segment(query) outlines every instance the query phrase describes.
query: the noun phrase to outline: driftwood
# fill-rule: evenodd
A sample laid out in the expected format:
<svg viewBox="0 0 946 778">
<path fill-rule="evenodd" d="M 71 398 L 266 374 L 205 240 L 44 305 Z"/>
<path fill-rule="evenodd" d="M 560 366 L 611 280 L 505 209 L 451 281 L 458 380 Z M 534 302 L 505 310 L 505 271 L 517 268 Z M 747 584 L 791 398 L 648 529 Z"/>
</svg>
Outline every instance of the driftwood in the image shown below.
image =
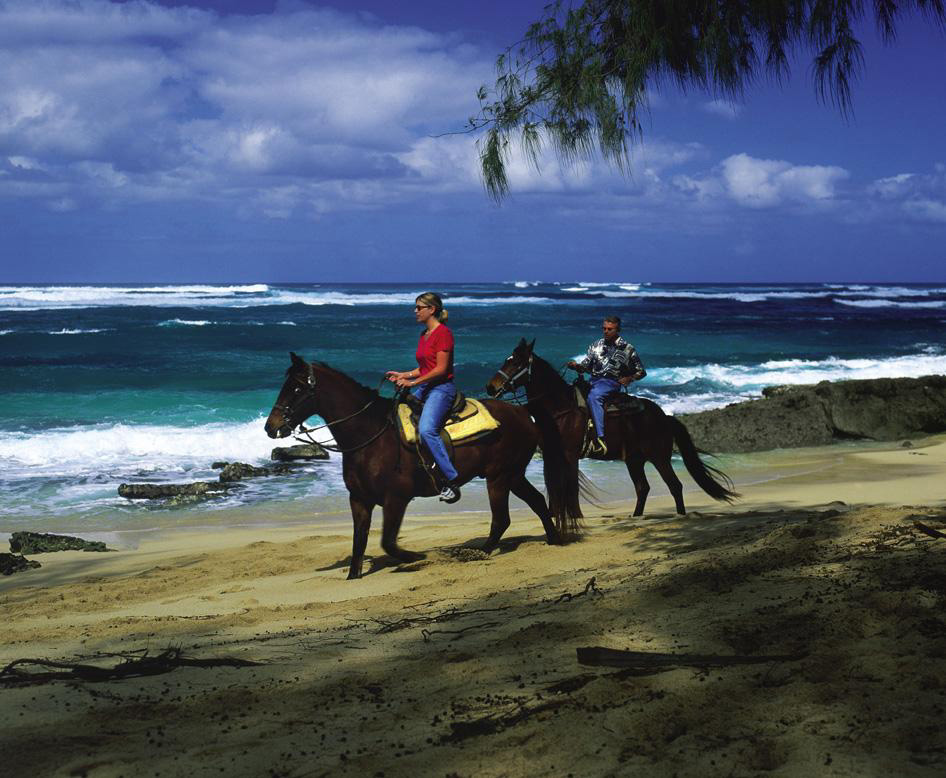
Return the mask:
<svg viewBox="0 0 946 778">
<path fill-rule="evenodd" d="M 796 661 L 804 658 L 805 654 L 752 656 L 682 654 L 620 650 L 601 647 L 581 647 L 576 650 L 579 664 L 591 666 L 618 667 L 638 671 L 642 674 L 655 673 L 684 666 L 697 667 L 721 667 L 765 663 L 773 661 Z"/>
<path fill-rule="evenodd" d="M 915 528 L 921 532 L 931 537 L 938 538 L 946 538 L 946 534 L 938 530 L 928 526 L 918 521 L 913 522 Z"/>
<path fill-rule="evenodd" d="M 59 681 L 76 681 L 99 682 L 164 674 L 181 667 L 240 667 L 257 666 L 262 663 L 242 659 L 223 658 L 198 659 L 184 656 L 180 648 L 169 648 L 159 654 L 151 657 L 146 651 L 139 656 L 123 654 L 105 656 L 118 656 L 121 661 L 116 665 L 109 667 L 78 663 L 40 659 L 21 659 L 13 661 L 0 671 L 0 686 L 24 686 Z M 47 672 L 21 669 L 30 666 L 47 668 Z"/>
</svg>

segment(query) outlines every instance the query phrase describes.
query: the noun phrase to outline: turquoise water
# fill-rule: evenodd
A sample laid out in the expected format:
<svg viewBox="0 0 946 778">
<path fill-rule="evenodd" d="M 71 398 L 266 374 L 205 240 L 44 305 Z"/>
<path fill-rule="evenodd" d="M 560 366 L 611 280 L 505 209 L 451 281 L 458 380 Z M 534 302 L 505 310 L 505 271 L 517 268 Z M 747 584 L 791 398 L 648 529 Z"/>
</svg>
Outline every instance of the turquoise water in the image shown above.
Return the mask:
<svg viewBox="0 0 946 778">
<path fill-rule="evenodd" d="M 344 512 L 346 501 L 338 459 L 306 467 L 296 477 L 255 480 L 221 501 L 175 510 L 133 504 L 116 496 L 122 481 L 182 481 L 216 477 L 209 464 L 220 459 L 264 463 L 274 445 L 261 427 L 281 383 L 290 350 L 335 365 L 373 388 L 386 370 L 411 368 L 417 333 L 411 305 L 422 285 L 0 286 L 0 531 L 37 526 L 103 529 L 212 521 L 214 512 L 247 506 L 270 515 Z M 557 366 L 580 353 L 599 335 L 601 317 L 612 312 L 625 318 L 624 335 L 636 345 L 650 374 L 636 389 L 674 413 L 714 407 L 758 395 L 764 385 L 853 378 L 946 373 L 946 285 L 674 285 L 513 282 L 441 286 L 457 341 L 456 368 L 459 387 L 475 397 L 521 336 L 536 340 L 536 351 Z M 624 475 L 607 464 L 594 475 L 623 486 Z"/>
</svg>

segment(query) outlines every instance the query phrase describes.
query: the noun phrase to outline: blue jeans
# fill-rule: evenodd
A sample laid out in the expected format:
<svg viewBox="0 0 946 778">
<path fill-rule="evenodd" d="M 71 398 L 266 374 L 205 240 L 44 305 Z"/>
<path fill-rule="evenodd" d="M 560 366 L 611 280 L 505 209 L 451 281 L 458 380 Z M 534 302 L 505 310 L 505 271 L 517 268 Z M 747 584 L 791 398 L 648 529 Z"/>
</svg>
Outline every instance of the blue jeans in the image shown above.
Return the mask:
<svg viewBox="0 0 946 778">
<path fill-rule="evenodd" d="M 456 397 L 457 391 L 453 382 L 449 381 L 434 386 L 422 385 L 412 391 L 413 396 L 424 402 L 423 409 L 418 422 L 418 434 L 429 450 L 434 460 L 446 479 L 451 481 L 457 478 L 458 474 L 451 461 L 439 433 L 443 427 L 444 421 Z"/>
<path fill-rule="evenodd" d="M 591 388 L 588 395 L 588 404 L 597 434 L 599 438 L 604 439 L 605 419 L 604 400 L 605 396 L 621 389 L 621 384 L 616 380 L 604 377 L 591 378 Z"/>
</svg>

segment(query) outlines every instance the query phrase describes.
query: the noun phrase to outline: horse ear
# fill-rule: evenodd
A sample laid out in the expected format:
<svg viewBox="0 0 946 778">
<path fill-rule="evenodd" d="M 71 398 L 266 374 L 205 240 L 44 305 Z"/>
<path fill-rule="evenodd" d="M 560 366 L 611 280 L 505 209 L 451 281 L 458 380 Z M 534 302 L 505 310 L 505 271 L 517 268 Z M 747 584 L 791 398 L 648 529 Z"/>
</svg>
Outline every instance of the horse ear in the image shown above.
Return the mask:
<svg viewBox="0 0 946 778">
<path fill-rule="evenodd" d="M 527 345 L 526 341 L 524 337 L 521 337 L 519 343 L 517 347 L 524 347 Z"/>
<path fill-rule="evenodd" d="M 304 366 L 305 364 L 304 360 L 297 355 L 293 352 L 290 352 L 290 356 L 293 366 Z"/>
<path fill-rule="evenodd" d="M 531 353 L 534 349 L 535 339 L 534 337 L 533 340 L 528 344 L 528 348 Z"/>
</svg>

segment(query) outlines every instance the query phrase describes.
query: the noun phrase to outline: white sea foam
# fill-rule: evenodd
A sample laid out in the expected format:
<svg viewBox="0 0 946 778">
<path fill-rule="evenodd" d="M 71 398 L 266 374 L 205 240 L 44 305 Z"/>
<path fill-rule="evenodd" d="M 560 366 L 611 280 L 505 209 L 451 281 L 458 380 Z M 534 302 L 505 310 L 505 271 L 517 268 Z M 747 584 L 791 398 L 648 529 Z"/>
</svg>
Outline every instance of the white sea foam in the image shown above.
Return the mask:
<svg viewBox="0 0 946 778">
<path fill-rule="evenodd" d="M 65 335 L 88 334 L 92 334 L 110 331 L 110 329 L 69 329 L 65 328 L 57 331 L 49 331 L 45 334 L 54 335 Z"/>
<path fill-rule="evenodd" d="M 0 336 L 10 334 L 15 331 L 11 330 L 0 330 Z"/>
<path fill-rule="evenodd" d="M 899 308 L 915 308 L 920 309 L 924 308 L 928 309 L 933 308 L 946 308 L 946 300 L 932 301 L 899 301 L 887 299 L 851 300 L 838 299 L 836 302 L 843 305 L 862 308 L 882 308 L 886 307 Z"/>
<path fill-rule="evenodd" d="M 884 359 L 844 359 L 832 357 L 824 360 L 772 360 L 756 365 L 729 365 L 709 364 L 690 367 L 657 368 L 648 372 L 650 379 L 663 384 L 679 385 L 696 380 L 706 380 L 741 390 L 750 389 L 760 390 L 766 386 L 784 384 L 810 384 L 825 380 L 862 379 L 896 377 L 915 377 L 934 374 L 946 374 L 946 355 L 939 353 L 922 353 Z"/>
<path fill-rule="evenodd" d="M 177 319 L 167 320 L 161 322 L 157 325 L 163 327 L 174 326 L 205 326 L 217 323 L 206 320 L 184 320 L 175 318 Z"/>
<path fill-rule="evenodd" d="M 229 425 L 218 423 L 185 427 L 115 424 L 45 430 L 41 432 L 0 432 L 0 467 L 7 478 L 22 477 L 78 478 L 104 474 L 117 479 L 147 473 L 167 475 L 194 469 L 207 469 L 214 459 L 256 462 L 267 460 L 274 445 L 282 445 L 268 437 L 263 428 L 264 418 Z M 321 442 L 333 442 L 328 430 L 321 430 L 313 436 Z"/>
</svg>

